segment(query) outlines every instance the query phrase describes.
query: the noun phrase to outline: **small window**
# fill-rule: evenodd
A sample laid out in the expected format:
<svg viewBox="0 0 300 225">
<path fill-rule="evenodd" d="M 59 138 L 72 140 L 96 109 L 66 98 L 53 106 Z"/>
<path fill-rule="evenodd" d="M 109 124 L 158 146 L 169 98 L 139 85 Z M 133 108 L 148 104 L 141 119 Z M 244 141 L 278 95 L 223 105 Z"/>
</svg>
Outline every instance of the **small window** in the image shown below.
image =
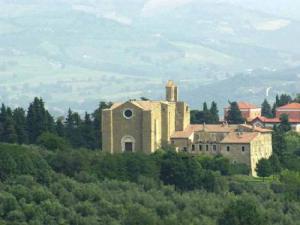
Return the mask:
<svg viewBox="0 0 300 225">
<path fill-rule="evenodd" d="M 242 146 L 242 152 L 245 152 L 245 146 Z"/>
<path fill-rule="evenodd" d="M 202 151 L 202 146 L 203 145 L 199 144 L 199 150 Z"/>
<path fill-rule="evenodd" d="M 206 151 L 210 150 L 209 149 L 209 145 L 206 145 Z"/>
<path fill-rule="evenodd" d="M 213 150 L 216 151 L 217 150 L 217 146 L 215 145 L 213 145 Z"/>
<path fill-rule="evenodd" d="M 195 145 L 193 143 L 192 147 L 192 151 L 195 151 Z"/>
<path fill-rule="evenodd" d="M 227 146 L 227 152 L 231 151 L 230 150 L 230 146 Z"/>
<path fill-rule="evenodd" d="M 184 147 L 183 150 L 185 152 L 187 152 L 187 147 Z"/>
</svg>

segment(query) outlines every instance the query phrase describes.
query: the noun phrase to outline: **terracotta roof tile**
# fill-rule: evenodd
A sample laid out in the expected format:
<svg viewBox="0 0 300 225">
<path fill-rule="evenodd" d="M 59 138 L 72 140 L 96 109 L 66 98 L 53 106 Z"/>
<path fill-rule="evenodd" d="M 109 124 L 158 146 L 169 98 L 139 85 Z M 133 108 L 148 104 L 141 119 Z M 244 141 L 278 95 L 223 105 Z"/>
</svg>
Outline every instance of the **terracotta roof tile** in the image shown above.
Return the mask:
<svg viewBox="0 0 300 225">
<path fill-rule="evenodd" d="M 238 105 L 239 109 L 257 109 L 258 107 L 256 105 L 246 102 L 238 102 Z"/>
<path fill-rule="evenodd" d="M 283 106 L 277 108 L 277 110 L 292 109 L 299 109 L 300 111 L 300 103 L 289 103 L 291 104 L 287 104 Z"/>
<path fill-rule="evenodd" d="M 258 132 L 234 132 L 229 134 L 220 142 L 222 143 L 229 144 L 233 143 L 237 143 L 244 144 L 249 143 L 255 139 L 259 134 Z"/>
<path fill-rule="evenodd" d="M 242 102 L 237 102 L 239 109 L 257 109 L 260 108 L 255 105 L 251 103 L 240 101 Z M 229 105 L 227 108 L 224 108 L 228 110 L 230 107 Z"/>
<path fill-rule="evenodd" d="M 256 126 L 254 126 L 246 124 L 242 124 L 241 126 L 240 124 L 240 127 L 249 129 L 250 130 L 254 132 L 268 133 L 273 131 L 270 129 L 263 128 Z"/>
<path fill-rule="evenodd" d="M 201 125 L 190 125 L 183 131 L 178 131 L 174 133 L 174 134 L 170 137 L 174 139 L 179 138 L 187 138 L 191 137 L 191 136 L 194 132 L 199 130 Z"/>
<path fill-rule="evenodd" d="M 255 120 L 259 120 L 264 123 L 280 123 L 280 118 L 268 118 L 261 116 L 262 117 L 257 117 L 251 121 L 254 122 Z M 290 118 L 289 121 L 291 123 L 300 123 L 300 119 L 296 119 Z"/>
</svg>

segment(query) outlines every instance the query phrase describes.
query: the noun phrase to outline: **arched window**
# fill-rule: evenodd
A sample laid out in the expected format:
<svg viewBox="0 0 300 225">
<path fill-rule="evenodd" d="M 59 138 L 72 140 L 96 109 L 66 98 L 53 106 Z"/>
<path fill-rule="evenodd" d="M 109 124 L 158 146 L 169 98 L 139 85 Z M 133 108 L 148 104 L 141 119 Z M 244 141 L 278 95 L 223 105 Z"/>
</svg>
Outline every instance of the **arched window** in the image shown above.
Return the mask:
<svg viewBox="0 0 300 225">
<path fill-rule="evenodd" d="M 121 141 L 122 152 L 135 152 L 135 140 L 132 136 L 126 135 L 128 136 L 124 136 Z"/>
</svg>

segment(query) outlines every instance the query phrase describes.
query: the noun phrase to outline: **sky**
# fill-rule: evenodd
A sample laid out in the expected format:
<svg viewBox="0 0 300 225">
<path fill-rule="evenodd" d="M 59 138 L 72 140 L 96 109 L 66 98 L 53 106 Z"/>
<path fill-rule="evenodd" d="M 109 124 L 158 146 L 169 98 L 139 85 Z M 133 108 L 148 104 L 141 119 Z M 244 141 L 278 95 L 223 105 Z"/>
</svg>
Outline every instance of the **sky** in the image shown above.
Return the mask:
<svg viewBox="0 0 300 225">
<path fill-rule="evenodd" d="M 149 15 L 153 14 L 152 13 L 157 11 L 161 9 L 172 8 L 178 7 L 193 1 L 194 0 L 149 0 L 145 5 L 143 9 L 142 14 L 146 16 Z"/>
</svg>

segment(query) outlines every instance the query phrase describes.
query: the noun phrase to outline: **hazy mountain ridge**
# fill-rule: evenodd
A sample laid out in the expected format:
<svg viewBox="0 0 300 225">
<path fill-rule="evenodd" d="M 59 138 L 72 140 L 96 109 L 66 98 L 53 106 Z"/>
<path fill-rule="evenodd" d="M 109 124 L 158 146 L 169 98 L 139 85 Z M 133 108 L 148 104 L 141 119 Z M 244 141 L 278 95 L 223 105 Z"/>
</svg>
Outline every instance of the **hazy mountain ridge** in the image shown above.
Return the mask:
<svg viewBox="0 0 300 225">
<path fill-rule="evenodd" d="M 144 95 L 154 98 L 163 97 L 161 87 L 166 80 L 171 78 L 181 82 L 183 94 L 193 105 L 196 92 L 185 92 L 191 86 L 196 88 L 204 84 L 217 85 L 237 73 L 246 73 L 261 68 L 272 71 L 283 70 L 300 65 L 300 58 L 298 41 L 300 34 L 300 25 L 296 16 L 287 17 L 285 10 L 275 13 L 273 9 L 268 13 L 252 4 L 244 4 L 240 1 L 190 1 L 179 6 L 153 8 L 150 14 L 145 15 L 145 8 L 150 5 L 161 4 L 157 1 L 133 0 L 128 4 L 119 0 L 110 1 L 106 0 L 96 1 L 66 0 L 22 1 L 16 0 L 0 2 L 0 61 L 1 101 L 17 105 L 29 101 L 35 95 L 44 97 L 51 107 L 56 107 L 60 110 L 68 106 L 81 110 L 89 110 L 101 100 L 117 100 L 138 97 Z M 269 73 L 265 83 L 274 82 L 273 73 Z M 224 91 L 223 95 L 233 97 L 231 92 Z M 199 101 L 205 100 L 201 95 Z M 267 0 L 262 5 L 269 4 Z M 245 97 L 243 91 L 240 97 Z M 293 4 L 290 0 L 287 4 Z"/>
</svg>

